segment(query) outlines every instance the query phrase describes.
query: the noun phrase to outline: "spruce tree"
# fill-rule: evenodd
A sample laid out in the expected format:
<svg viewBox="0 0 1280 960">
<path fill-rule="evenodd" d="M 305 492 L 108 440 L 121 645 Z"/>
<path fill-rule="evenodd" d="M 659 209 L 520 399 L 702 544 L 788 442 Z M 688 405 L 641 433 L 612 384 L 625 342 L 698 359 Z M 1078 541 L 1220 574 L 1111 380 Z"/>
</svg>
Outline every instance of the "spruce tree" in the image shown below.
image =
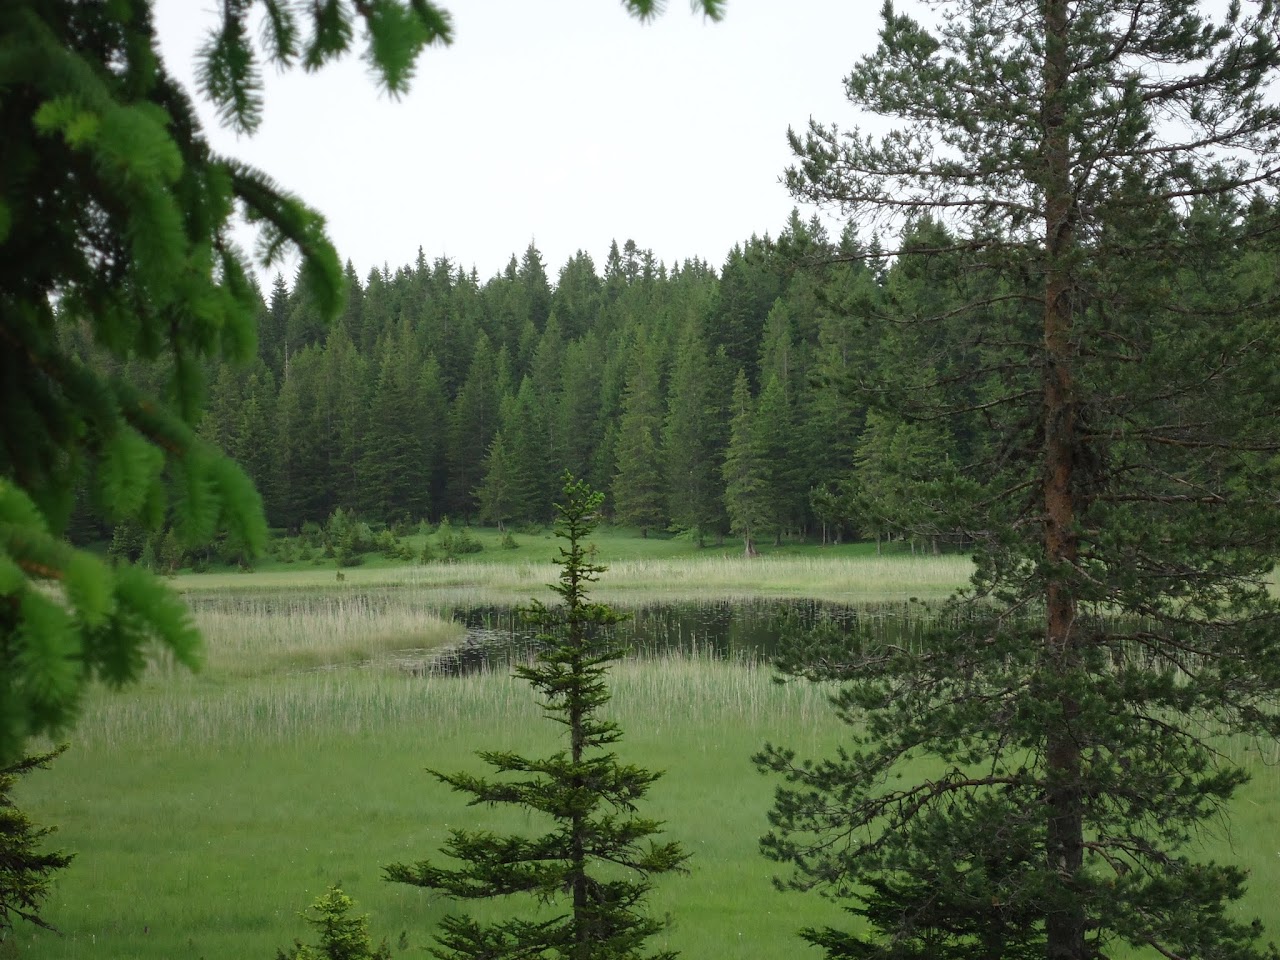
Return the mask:
<svg viewBox="0 0 1280 960">
<path fill-rule="evenodd" d="M 939 220 L 928 243 L 905 243 L 892 269 L 942 278 L 914 291 L 918 313 L 890 313 L 878 338 L 892 360 L 864 394 L 886 417 L 943 424 L 960 443 L 947 476 L 901 477 L 894 520 L 902 529 L 955 528 L 976 546 L 973 584 L 910 650 L 855 636 L 790 659 L 790 671 L 844 684 L 834 699 L 854 742 L 817 764 L 771 746 L 758 759 L 787 780 L 778 791 L 765 853 L 794 867 L 793 886 L 825 888 L 872 922 L 860 931 L 808 931 L 831 956 L 875 958 L 935 957 L 1046 956 L 1052 960 L 1088 960 L 1127 953 L 1239 960 L 1277 954 L 1237 912 L 1245 877 L 1234 865 L 1202 861 L 1190 840 L 1225 809 L 1246 774 L 1219 756 L 1217 735 L 1280 737 L 1280 608 L 1268 585 L 1280 542 L 1274 361 L 1257 347 L 1280 338 L 1268 236 L 1276 227 L 1280 117 L 1270 85 L 1280 64 L 1274 3 L 1233 4 L 1211 16 L 1190 0 L 968 0 L 941 5 L 933 28 L 885 6 L 879 48 L 857 63 L 845 86 L 852 103 L 895 124 L 881 137 L 816 125 L 791 139 L 800 159 L 787 178 L 797 196 L 837 205 L 860 223 L 908 227 L 930 210 Z"/>
<path fill-rule="evenodd" d="M 481 333 L 476 342 L 466 380 L 454 399 L 449 413 L 448 472 L 448 510 L 468 517 L 475 507 L 474 494 L 482 478 L 481 468 L 490 443 L 499 426 L 499 407 L 501 396 L 498 385 L 498 374 L 490 341 L 487 335 Z"/>
<path fill-rule="evenodd" d="M 641 527 L 642 536 L 647 536 L 649 528 L 662 525 L 665 520 L 663 480 L 659 458 L 662 409 L 658 369 L 653 343 L 642 340 L 634 349 L 618 427 L 616 453 L 617 470 L 613 485 L 613 500 L 618 521 Z"/>
<path fill-rule="evenodd" d="M 758 453 L 764 487 L 757 532 L 770 532 L 775 538 L 775 544 L 780 545 L 782 535 L 787 529 L 800 526 L 807 508 L 796 422 L 787 388 L 777 375 L 769 374 L 764 380 L 752 422 L 753 443 Z"/>
<path fill-rule="evenodd" d="M 485 751 L 478 755 L 495 770 L 495 778 L 433 772 L 438 780 L 471 797 L 470 804 L 509 804 L 551 819 L 552 829 L 539 837 L 503 836 L 481 831 L 453 829 L 443 851 L 459 865 L 444 868 L 427 861 L 387 866 L 387 879 L 432 889 L 465 901 L 528 893 L 542 906 L 537 916 L 484 925 L 465 915 L 445 916 L 432 954 L 444 960 L 540 957 L 571 960 L 671 958 L 671 952 L 645 953 L 647 940 L 667 925 L 643 910 L 653 876 L 683 869 L 686 856 L 677 843 L 655 842 L 661 823 L 637 814 L 637 805 L 660 774 L 620 762 L 612 748 L 623 736 L 618 724 L 599 715 L 610 698 L 606 682 L 608 666 L 622 656 L 608 629 L 621 617 L 605 605 L 590 601 L 587 590 L 605 568 L 591 562 L 587 539 L 598 521 L 602 496 L 568 476 L 556 532 L 566 543 L 560 549 L 559 605 L 551 608 L 535 601 L 527 616 L 540 630 L 543 647 L 534 665 L 515 671 L 540 694 L 547 717 L 564 727 L 568 745 L 545 758 L 530 759 L 507 751 Z"/>
<path fill-rule="evenodd" d="M 543 522 L 552 520 L 552 506 L 556 496 L 554 470 L 550 460 L 550 432 L 546 421 L 544 397 L 538 394 L 530 378 L 525 376 L 516 395 L 504 399 L 502 406 L 502 431 L 507 438 L 513 501 L 513 516 L 518 520 Z"/>
<path fill-rule="evenodd" d="M 593 333 L 589 332 L 581 339 L 573 342 L 566 349 L 558 407 L 554 414 L 556 429 L 563 442 L 564 462 L 569 472 L 577 476 L 586 476 L 593 463 L 593 456 L 600 445 L 603 431 L 600 407 L 600 392 L 602 367 L 601 346 Z"/>
<path fill-rule="evenodd" d="M 554 313 L 559 319 L 566 340 L 572 341 L 581 337 L 597 324 L 602 305 L 602 282 L 595 270 L 593 259 L 581 249 L 560 270 L 552 301 Z"/>
<path fill-rule="evenodd" d="M 770 528 L 771 509 L 767 478 L 767 469 L 759 442 L 759 432 L 756 427 L 756 405 L 751 395 L 745 371 L 740 369 L 733 388 L 729 442 L 723 466 L 724 498 L 732 532 L 742 536 L 745 556 L 757 556 L 756 539 L 762 531 Z"/>
<path fill-rule="evenodd" d="M 73 858 L 60 852 L 49 852 L 42 849 L 44 840 L 55 828 L 37 827 L 15 804 L 11 795 L 20 778 L 34 770 L 47 768 L 50 762 L 65 750 L 65 745 L 51 752 L 25 757 L 13 763 L 0 767 L 0 943 L 19 919 L 49 929 L 53 928 L 40 917 L 40 909 L 50 890 L 53 873 L 67 866 Z"/>
<path fill-rule="evenodd" d="M 723 511 L 720 493 L 722 488 L 716 439 L 719 426 L 711 364 L 697 317 L 689 317 L 674 360 L 662 441 L 662 459 L 666 481 L 667 511 L 675 527 L 692 532 L 700 545 L 718 528 Z"/>
<path fill-rule="evenodd" d="M 385 939 L 375 946 L 368 931 L 368 915 L 351 916 L 350 912 L 354 907 L 354 902 L 338 885 L 334 885 L 314 901 L 309 911 L 301 914 L 302 918 L 316 930 L 320 941 L 314 946 L 295 940 L 289 951 L 277 950 L 276 960 L 391 960 L 391 950 Z"/>
<path fill-rule="evenodd" d="M 503 432 L 499 430 L 492 440 L 484 462 L 484 477 L 474 494 L 479 507 L 478 517 L 481 522 L 492 523 L 501 531 L 505 530 L 506 522 L 516 517 L 515 477 Z"/>
</svg>

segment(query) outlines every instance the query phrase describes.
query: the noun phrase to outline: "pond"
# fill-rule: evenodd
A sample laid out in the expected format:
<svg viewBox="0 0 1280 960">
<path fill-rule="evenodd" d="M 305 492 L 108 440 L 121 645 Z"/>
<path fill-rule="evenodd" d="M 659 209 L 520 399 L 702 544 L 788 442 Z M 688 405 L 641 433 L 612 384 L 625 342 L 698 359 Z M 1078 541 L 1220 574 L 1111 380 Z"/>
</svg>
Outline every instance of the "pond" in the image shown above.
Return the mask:
<svg viewBox="0 0 1280 960">
<path fill-rule="evenodd" d="M 823 621 L 851 630 L 857 626 L 884 640 L 911 646 L 918 642 L 935 611 L 927 605 L 917 602 L 846 605 L 806 599 L 727 600 L 645 605 L 636 607 L 614 606 L 628 618 L 614 628 L 616 641 L 634 657 L 653 657 L 673 653 L 745 660 L 768 660 L 783 652 L 790 637 Z M 456 674 L 503 667 L 531 659 L 536 650 L 535 631 L 523 622 L 519 608 L 507 606 L 477 606 L 447 612 L 468 629 L 464 641 L 438 654 L 422 665 L 433 672 Z"/>
</svg>

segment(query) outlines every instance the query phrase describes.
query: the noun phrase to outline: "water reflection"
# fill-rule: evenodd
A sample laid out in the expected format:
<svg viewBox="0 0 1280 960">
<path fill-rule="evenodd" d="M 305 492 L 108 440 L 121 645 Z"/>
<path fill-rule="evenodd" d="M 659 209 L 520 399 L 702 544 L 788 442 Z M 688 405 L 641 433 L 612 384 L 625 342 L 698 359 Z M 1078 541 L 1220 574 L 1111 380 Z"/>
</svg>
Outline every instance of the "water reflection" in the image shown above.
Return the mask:
<svg viewBox="0 0 1280 960">
<path fill-rule="evenodd" d="M 784 652 L 789 638 L 822 622 L 852 631 L 857 626 L 882 638 L 909 643 L 918 638 L 933 613 L 928 606 L 917 602 L 846 605 L 814 600 L 736 599 L 686 603 L 656 604 L 634 607 L 614 606 L 629 617 L 614 628 L 616 640 L 630 655 L 643 658 L 675 653 L 747 660 L 771 659 Z M 453 618 L 467 626 L 465 641 L 432 657 L 423 667 L 434 672 L 457 674 L 500 668 L 531 659 L 536 651 L 535 631 L 524 623 L 516 606 L 479 606 L 451 611 Z"/>
</svg>

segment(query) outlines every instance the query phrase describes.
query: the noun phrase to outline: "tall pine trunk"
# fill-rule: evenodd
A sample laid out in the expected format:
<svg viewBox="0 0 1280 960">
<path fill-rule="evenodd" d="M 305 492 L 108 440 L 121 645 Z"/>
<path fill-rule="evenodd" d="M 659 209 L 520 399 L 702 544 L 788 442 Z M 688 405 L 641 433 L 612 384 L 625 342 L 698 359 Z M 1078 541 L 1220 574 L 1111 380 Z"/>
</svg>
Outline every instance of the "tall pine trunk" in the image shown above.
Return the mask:
<svg viewBox="0 0 1280 960">
<path fill-rule="evenodd" d="M 1073 380 L 1071 276 L 1075 251 L 1068 131 L 1066 127 L 1067 31 L 1067 0 L 1048 0 L 1045 6 L 1045 125 L 1044 168 L 1046 269 L 1044 319 L 1043 415 L 1044 419 L 1044 549 L 1049 572 L 1046 587 L 1046 625 L 1044 667 L 1057 691 L 1057 714 L 1046 736 L 1047 825 L 1046 852 L 1051 881 L 1060 889 L 1061 906 L 1045 917 L 1048 960 L 1086 960 L 1084 902 L 1072 891 L 1083 865 L 1083 821 L 1081 805 L 1081 751 L 1071 726 L 1079 711 L 1067 681 L 1077 666 L 1075 627 L 1078 605 L 1071 579 L 1077 556 L 1073 483 L 1077 429 Z"/>
</svg>

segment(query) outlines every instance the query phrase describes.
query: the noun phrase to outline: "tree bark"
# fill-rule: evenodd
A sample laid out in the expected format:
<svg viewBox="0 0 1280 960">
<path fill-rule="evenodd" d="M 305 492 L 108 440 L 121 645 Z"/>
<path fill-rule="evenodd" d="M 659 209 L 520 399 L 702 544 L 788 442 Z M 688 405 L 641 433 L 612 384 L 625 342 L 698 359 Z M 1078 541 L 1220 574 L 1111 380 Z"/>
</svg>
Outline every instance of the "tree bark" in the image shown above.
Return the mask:
<svg viewBox="0 0 1280 960">
<path fill-rule="evenodd" d="M 1045 284 L 1043 396 L 1044 438 L 1044 543 L 1047 575 L 1044 666 L 1047 681 L 1063 691 L 1062 680 L 1073 670 L 1078 657 L 1074 628 L 1078 605 L 1071 579 L 1078 552 L 1073 478 L 1077 428 L 1073 379 L 1072 280 L 1075 246 L 1066 108 L 1068 21 L 1067 0 L 1045 0 L 1044 124 Z M 1067 693 L 1058 693 L 1057 716 L 1051 720 L 1046 739 L 1047 865 L 1057 888 L 1046 919 L 1047 953 L 1049 960 L 1086 960 L 1086 915 L 1075 885 L 1083 865 L 1083 827 L 1081 787 L 1081 751 L 1072 727 L 1079 706 Z"/>
</svg>

